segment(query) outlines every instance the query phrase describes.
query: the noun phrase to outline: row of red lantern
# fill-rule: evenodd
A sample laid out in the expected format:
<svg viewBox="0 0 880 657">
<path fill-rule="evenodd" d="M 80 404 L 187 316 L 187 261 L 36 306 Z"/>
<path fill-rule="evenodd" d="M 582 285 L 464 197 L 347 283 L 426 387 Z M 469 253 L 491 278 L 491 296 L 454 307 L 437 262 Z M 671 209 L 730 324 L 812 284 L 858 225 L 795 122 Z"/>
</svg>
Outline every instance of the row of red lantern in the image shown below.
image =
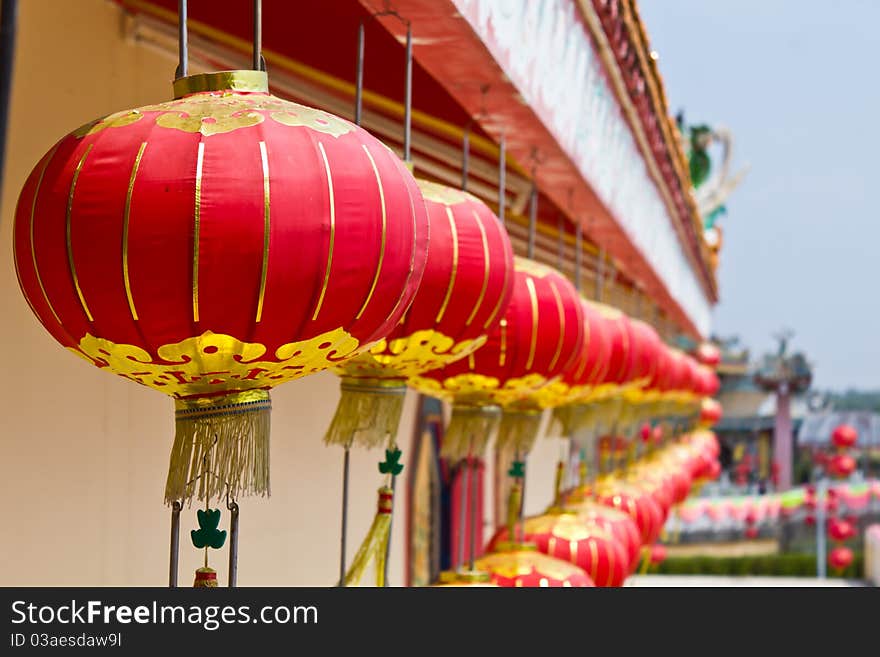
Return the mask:
<svg viewBox="0 0 880 657">
<path fill-rule="evenodd" d="M 343 389 L 367 391 L 378 401 L 406 383 L 450 399 L 457 407 L 484 410 L 500 406 L 529 418 L 528 430 L 516 433 L 517 448 L 528 448 L 541 409 L 623 396 L 634 405 L 655 401 L 691 404 L 716 392 L 718 378 L 706 366 L 662 344 L 656 331 L 603 305 L 585 302 L 561 273 L 527 260 L 514 261 L 507 233 L 486 206 L 472 196 L 425 182 L 417 182 L 399 159 L 366 131 L 329 114 L 275 98 L 269 94 L 265 72 L 209 74 L 176 81 L 176 100 L 106 116 L 62 138 L 35 168 L 20 195 L 15 227 L 15 262 L 20 284 L 35 315 L 58 342 L 95 365 L 174 397 L 177 421 L 165 501 L 268 492 L 269 388 L 333 366 L 343 376 Z M 351 444 L 363 415 L 362 398 L 349 405 L 361 411 L 353 417 L 341 406 L 340 425 L 327 433 L 330 441 Z M 389 405 L 388 421 L 363 439 L 370 444 L 394 436 L 400 403 Z M 489 435 L 487 431 L 462 433 L 466 451 Z M 216 477 L 201 477 L 208 463 Z M 384 416 L 374 407 L 368 415 L 375 420 Z"/>
<path fill-rule="evenodd" d="M 592 484 L 584 484 L 564 493 L 560 505 L 551 507 L 545 514 L 525 519 L 519 527 L 512 524 L 496 532 L 488 544 L 489 554 L 476 562 L 476 567 L 487 572 L 491 581 L 500 586 L 619 586 L 638 568 L 641 557 L 655 563 L 663 557 L 654 547 L 671 509 L 685 500 L 694 487 L 711 475 L 710 463 L 717 462 L 718 442 L 711 432 L 700 431 L 687 436 L 658 450 L 642 461 L 634 464 L 621 474 L 604 476 Z"/>
</svg>

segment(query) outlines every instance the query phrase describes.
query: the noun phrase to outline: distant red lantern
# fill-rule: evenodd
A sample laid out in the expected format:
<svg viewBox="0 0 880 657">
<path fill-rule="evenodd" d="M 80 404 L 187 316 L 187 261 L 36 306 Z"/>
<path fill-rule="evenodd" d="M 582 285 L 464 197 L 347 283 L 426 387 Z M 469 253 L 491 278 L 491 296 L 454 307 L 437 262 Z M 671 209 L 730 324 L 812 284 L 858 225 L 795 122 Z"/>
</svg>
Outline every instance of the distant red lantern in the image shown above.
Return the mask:
<svg viewBox="0 0 880 657">
<path fill-rule="evenodd" d="M 749 526 L 745 529 L 744 534 L 747 539 L 753 539 L 757 538 L 759 534 L 759 529 L 755 526 Z"/>
<path fill-rule="evenodd" d="M 644 423 L 640 429 L 640 436 L 643 443 L 647 443 L 651 442 L 652 436 L 652 426 L 648 423 Z"/>
<path fill-rule="evenodd" d="M 659 424 L 653 428 L 651 437 L 654 444 L 660 444 L 662 441 L 664 436 L 663 427 Z"/>
<path fill-rule="evenodd" d="M 845 453 L 841 453 L 833 456 L 830 460 L 828 465 L 830 472 L 834 475 L 842 478 L 849 477 L 856 469 L 857 465 L 856 460 L 850 455 Z"/>
<path fill-rule="evenodd" d="M 710 427 L 716 424 L 721 420 L 723 413 L 722 406 L 717 400 L 710 398 L 703 398 L 700 411 L 700 424 L 707 427 Z"/>
<path fill-rule="evenodd" d="M 709 342 L 704 342 L 699 345 L 696 352 L 697 359 L 703 364 L 715 368 L 721 361 L 721 351 L 719 347 L 713 343 Z"/>
<path fill-rule="evenodd" d="M 568 561 L 548 556 L 536 550 L 534 545 L 523 545 L 513 544 L 503 551 L 490 553 L 475 561 L 475 569 L 490 573 L 491 581 L 501 587 L 595 587 L 594 583 L 587 572 Z"/>
<path fill-rule="evenodd" d="M 655 543 L 655 544 L 651 546 L 650 555 L 650 563 L 653 565 L 658 565 L 666 559 L 667 555 L 667 551 L 664 545 L 659 543 Z"/>
<path fill-rule="evenodd" d="M 852 448 L 856 443 L 858 438 L 858 434 L 855 428 L 847 424 L 838 425 L 833 431 L 831 438 L 833 444 L 839 448 Z"/>
<path fill-rule="evenodd" d="M 828 534 L 831 539 L 835 541 L 846 541 L 852 538 L 856 535 L 856 530 L 853 524 L 846 520 L 841 519 L 831 518 L 828 523 Z"/>
<path fill-rule="evenodd" d="M 810 526 L 810 527 L 815 526 L 816 522 L 816 517 L 812 514 L 809 514 L 805 515 L 804 520 L 805 525 Z"/>
<path fill-rule="evenodd" d="M 838 572 L 842 571 L 851 565 L 854 559 L 853 551 L 844 546 L 838 546 L 831 550 L 828 556 L 828 562 L 830 567 Z"/>
<path fill-rule="evenodd" d="M 593 499 L 591 491 L 579 488 L 574 491 L 566 500 L 566 509 L 576 513 L 582 518 L 590 522 L 597 524 L 611 532 L 618 540 L 626 551 L 630 573 L 638 566 L 638 560 L 642 542 L 638 527 L 632 518 L 625 512 L 597 502 Z"/>
<path fill-rule="evenodd" d="M 536 545 L 538 550 L 546 555 L 572 563 L 587 572 L 598 587 L 620 587 L 629 571 L 629 560 L 625 546 L 606 528 L 574 513 L 548 513 L 525 519 L 521 525 L 524 541 Z M 490 540 L 488 550 L 492 552 L 510 541 L 508 528 L 502 527 Z"/>
</svg>

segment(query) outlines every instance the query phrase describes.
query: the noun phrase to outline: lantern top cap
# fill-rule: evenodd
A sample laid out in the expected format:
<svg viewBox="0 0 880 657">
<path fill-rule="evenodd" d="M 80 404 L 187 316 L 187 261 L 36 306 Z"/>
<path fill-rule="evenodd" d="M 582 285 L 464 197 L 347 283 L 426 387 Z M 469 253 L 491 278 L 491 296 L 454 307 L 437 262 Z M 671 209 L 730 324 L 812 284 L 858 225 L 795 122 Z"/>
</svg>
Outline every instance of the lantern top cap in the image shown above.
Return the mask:
<svg viewBox="0 0 880 657">
<path fill-rule="evenodd" d="M 250 70 L 232 70 L 197 74 L 176 79 L 173 83 L 174 98 L 177 99 L 193 93 L 216 91 L 261 92 L 268 93 L 268 77 L 266 71 Z"/>
</svg>

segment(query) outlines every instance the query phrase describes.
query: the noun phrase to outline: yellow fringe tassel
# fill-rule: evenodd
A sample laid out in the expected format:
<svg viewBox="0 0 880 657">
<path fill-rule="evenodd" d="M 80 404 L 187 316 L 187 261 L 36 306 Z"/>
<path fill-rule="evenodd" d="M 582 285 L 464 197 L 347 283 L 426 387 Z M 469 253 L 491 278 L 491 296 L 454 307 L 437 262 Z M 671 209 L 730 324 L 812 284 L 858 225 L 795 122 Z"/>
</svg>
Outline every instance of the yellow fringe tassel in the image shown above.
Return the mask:
<svg viewBox="0 0 880 657">
<path fill-rule="evenodd" d="M 542 418 L 542 412 L 533 410 L 508 410 L 504 409 L 498 429 L 497 448 L 512 446 L 516 453 L 528 453 L 533 447 L 538 435 Z"/>
<path fill-rule="evenodd" d="M 223 496 L 259 495 L 266 496 L 270 493 L 269 467 L 271 402 L 268 391 L 256 390 L 208 399 L 176 400 L 176 426 L 165 492 L 165 503 L 171 505 L 174 501 L 191 502 L 193 497 L 202 500 Z"/>
<path fill-rule="evenodd" d="M 380 447 L 391 438 L 396 436 L 405 398 L 406 387 L 397 380 L 390 381 L 377 379 L 363 380 L 344 378 L 341 383 L 341 396 L 332 421 L 324 436 L 324 444 L 335 444 L 347 447 L 355 444 L 368 448 Z"/>
<path fill-rule="evenodd" d="M 450 422 L 444 433 L 440 454 L 444 458 L 455 461 L 469 456 L 480 457 L 485 454 L 486 447 L 497 430 L 499 421 L 501 417 L 501 409 L 495 406 L 477 407 L 453 405 Z"/>
<path fill-rule="evenodd" d="M 345 586 L 358 586 L 365 570 L 371 560 L 375 562 L 376 586 L 384 587 L 384 576 L 386 552 L 390 536 L 390 530 L 393 507 L 393 491 L 388 487 L 383 486 L 378 491 L 378 506 L 376 516 L 349 569 L 345 577 Z"/>
</svg>

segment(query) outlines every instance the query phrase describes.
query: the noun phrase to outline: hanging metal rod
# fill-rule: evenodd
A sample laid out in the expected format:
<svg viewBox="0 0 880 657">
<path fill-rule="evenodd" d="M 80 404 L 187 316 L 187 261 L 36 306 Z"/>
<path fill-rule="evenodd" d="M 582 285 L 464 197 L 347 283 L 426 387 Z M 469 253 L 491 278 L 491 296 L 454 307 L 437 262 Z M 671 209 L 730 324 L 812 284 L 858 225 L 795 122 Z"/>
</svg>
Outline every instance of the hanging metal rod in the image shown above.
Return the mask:
<svg viewBox="0 0 880 657">
<path fill-rule="evenodd" d="M 262 0 L 253 0 L 253 16 L 254 20 L 253 31 L 253 59 L 252 66 L 254 70 L 266 71 L 265 62 L 262 55 Z"/>
<path fill-rule="evenodd" d="M 470 125 L 468 124 L 464 130 L 462 141 L 462 179 L 461 186 L 462 190 L 467 191 L 468 184 L 469 168 L 470 144 Z"/>
<path fill-rule="evenodd" d="M 394 16 L 406 26 L 405 59 L 404 110 L 403 160 L 410 165 L 412 159 L 411 154 L 412 131 L 411 127 L 412 119 L 412 70 L 413 66 L 412 45 L 412 34 L 411 23 L 392 10 L 387 10 L 371 14 L 371 18 L 386 16 Z M 358 33 L 358 42 L 355 99 L 355 125 L 361 125 L 362 111 L 365 30 L 363 21 L 360 22 Z"/>
<path fill-rule="evenodd" d="M 506 139 L 502 133 L 499 144 L 499 161 L 498 184 L 498 215 L 503 225 L 507 225 L 505 214 L 506 190 Z"/>
<path fill-rule="evenodd" d="M 175 76 L 177 79 L 188 76 L 188 41 L 187 18 L 187 0 L 178 0 L 178 52 L 179 58 Z"/>
<path fill-rule="evenodd" d="M 528 232 L 527 251 L 527 256 L 530 260 L 534 258 L 537 224 L 537 212 L 538 198 L 537 187 L 533 184 L 530 196 Z"/>
</svg>

